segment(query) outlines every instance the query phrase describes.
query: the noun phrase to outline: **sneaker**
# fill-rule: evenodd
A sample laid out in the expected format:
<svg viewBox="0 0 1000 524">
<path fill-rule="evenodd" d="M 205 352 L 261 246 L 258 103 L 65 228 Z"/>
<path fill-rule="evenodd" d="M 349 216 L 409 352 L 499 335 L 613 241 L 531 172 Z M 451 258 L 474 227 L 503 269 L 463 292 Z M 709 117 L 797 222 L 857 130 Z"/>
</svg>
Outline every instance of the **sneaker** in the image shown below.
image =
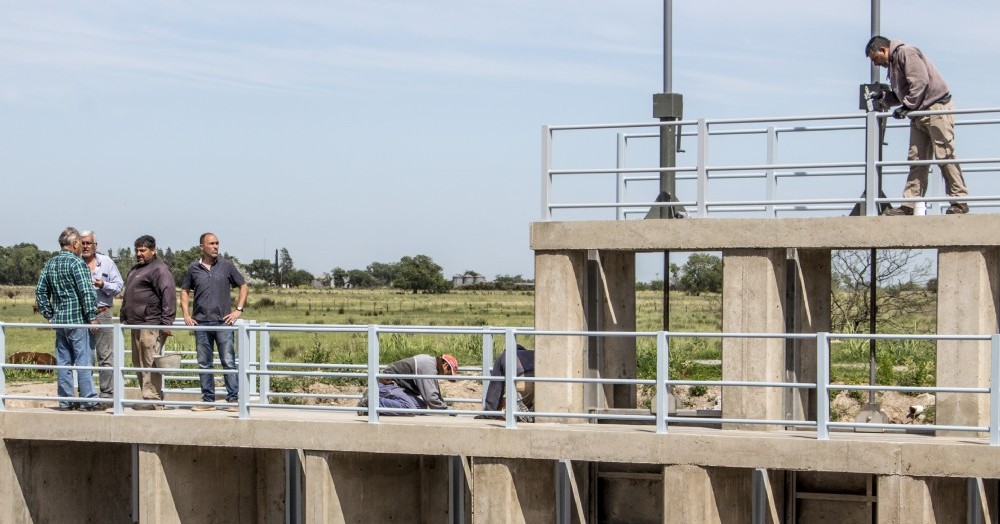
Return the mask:
<svg viewBox="0 0 1000 524">
<path fill-rule="evenodd" d="M 78 409 L 81 411 L 92 412 L 102 412 L 106 410 L 105 405 L 100 403 L 96 403 L 88 406 L 82 406 Z"/>
<path fill-rule="evenodd" d="M 191 408 L 191 411 L 198 412 L 214 411 L 216 409 L 215 406 L 211 405 L 196 405 Z"/>
<path fill-rule="evenodd" d="M 969 206 L 965 203 L 956 203 L 958 204 L 953 204 L 946 210 L 945 214 L 967 214 L 969 211 Z"/>
<path fill-rule="evenodd" d="M 132 410 L 139 410 L 143 411 L 150 410 L 165 410 L 164 406 L 159 404 L 137 404 L 132 406 Z"/>
<path fill-rule="evenodd" d="M 238 412 L 239 410 L 238 405 L 234 404 L 230 404 L 224 409 L 228 412 Z"/>
<path fill-rule="evenodd" d="M 906 216 L 913 215 L 913 207 L 908 207 L 902 206 L 902 207 L 890 209 L 885 212 L 882 216 Z"/>
<path fill-rule="evenodd" d="M 79 406 L 76 404 L 73 404 L 69 405 L 61 405 L 56 409 L 59 411 L 70 411 L 79 409 Z"/>
</svg>

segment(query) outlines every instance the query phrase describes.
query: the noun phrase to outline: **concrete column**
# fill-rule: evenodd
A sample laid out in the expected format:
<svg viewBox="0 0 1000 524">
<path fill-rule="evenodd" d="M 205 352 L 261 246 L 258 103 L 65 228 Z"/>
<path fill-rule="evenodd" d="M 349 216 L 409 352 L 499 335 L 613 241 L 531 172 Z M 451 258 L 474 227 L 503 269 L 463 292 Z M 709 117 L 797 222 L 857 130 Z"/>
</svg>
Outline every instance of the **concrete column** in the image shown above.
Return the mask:
<svg viewBox="0 0 1000 524">
<path fill-rule="evenodd" d="M 755 250 L 738 249 L 723 251 L 723 331 L 730 333 L 785 333 L 784 301 L 785 297 L 786 249 Z M 734 380 L 779 382 L 785 379 L 785 341 L 781 339 L 762 339 L 728 338 L 722 342 L 723 380 Z M 784 419 L 784 392 L 781 388 L 739 387 L 723 387 L 722 400 L 723 418 Z M 731 429 L 772 430 L 777 428 L 761 425 L 725 425 Z"/>
<path fill-rule="evenodd" d="M 473 457 L 472 462 L 473 486 L 473 524 L 501 522 L 511 524 L 546 522 L 554 522 L 556 517 L 555 464 L 551 460 L 507 459 L 484 457 Z"/>
<path fill-rule="evenodd" d="M 914 522 L 944 524 L 966 524 L 967 520 L 967 480 L 963 478 L 933 477 L 879 476 L 878 483 L 877 519 L 879 524 Z"/>
<path fill-rule="evenodd" d="M 131 452 L 128 444 L 32 441 L 6 440 L 0 448 L 0 522 L 8 523 L 81 522 L 131 523 Z"/>
<path fill-rule="evenodd" d="M 305 497 L 304 501 L 305 523 L 413 522 L 432 523 L 449 522 L 448 493 L 448 457 L 408 455 L 335 452 L 306 450 L 304 468 Z"/>
<path fill-rule="evenodd" d="M 997 302 L 1000 297 L 998 279 L 998 248 L 941 248 L 938 253 L 938 288 L 937 333 L 942 334 L 992 334 L 998 331 Z M 990 387 L 990 343 L 971 341 L 942 341 L 937 342 L 937 385 L 942 386 Z M 936 401 L 936 423 L 948 425 L 989 425 L 988 396 L 979 394 L 938 393 Z M 968 432 L 954 432 L 955 435 L 968 436 Z"/>
<path fill-rule="evenodd" d="M 192 446 L 146 445 L 139 446 L 139 522 L 215 522 L 220 523 L 279 522 L 284 520 L 284 455 L 282 450 L 264 450 Z"/>
<path fill-rule="evenodd" d="M 601 318 L 602 324 L 599 329 L 603 331 L 614 331 L 631 332 L 636 330 L 635 254 L 631 252 L 613 251 L 600 251 L 600 258 L 607 285 L 608 296 L 603 299 L 604 309 Z M 603 340 L 602 378 L 618 378 L 633 379 L 637 377 L 636 348 L 636 339 L 632 337 L 608 337 Z M 609 408 L 635 408 L 637 404 L 636 386 L 620 384 L 604 386 L 604 397 Z"/>
<path fill-rule="evenodd" d="M 752 470 L 740 468 L 724 468 L 687 465 L 668 465 L 663 467 L 663 482 L 664 496 L 663 523 L 750 523 L 753 509 L 753 487 Z M 770 502 L 780 518 L 784 513 L 784 472 L 769 472 L 768 477 L 773 498 Z M 767 523 L 772 520 L 767 516 Z M 769 516 L 771 511 L 765 511 Z"/>
<path fill-rule="evenodd" d="M 537 251 L 535 257 L 535 327 L 540 330 L 587 330 L 584 307 L 585 285 L 586 251 Z M 586 352 L 586 337 L 539 336 L 535 338 L 536 354 L 536 377 L 583 377 Z M 536 386 L 535 403 L 537 412 L 584 412 L 584 387 L 580 384 L 539 382 Z M 559 422 L 583 421 L 583 419 L 555 419 Z"/>
<path fill-rule="evenodd" d="M 814 333 L 831 330 L 831 251 L 827 249 L 797 249 L 795 260 L 795 283 L 797 300 L 793 306 L 793 333 Z M 816 382 L 816 344 L 814 339 L 793 341 L 792 366 L 792 375 L 790 381 L 809 383 Z M 815 420 L 816 400 L 816 393 L 814 389 L 802 389 L 792 392 L 792 401 L 787 418 L 799 420 Z"/>
</svg>

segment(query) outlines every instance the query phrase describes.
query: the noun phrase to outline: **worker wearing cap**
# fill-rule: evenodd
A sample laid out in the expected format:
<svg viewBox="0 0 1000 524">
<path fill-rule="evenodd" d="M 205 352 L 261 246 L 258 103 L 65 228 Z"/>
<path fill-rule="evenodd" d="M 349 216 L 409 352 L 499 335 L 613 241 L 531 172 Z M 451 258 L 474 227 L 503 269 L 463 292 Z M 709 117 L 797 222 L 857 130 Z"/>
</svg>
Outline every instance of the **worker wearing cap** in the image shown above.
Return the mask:
<svg viewBox="0 0 1000 524">
<path fill-rule="evenodd" d="M 380 378 L 380 407 L 411 407 L 437 409 L 449 409 L 442 398 L 437 378 L 404 378 Z M 382 373 L 388 375 L 456 375 L 458 367 L 457 359 L 448 353 L 438 357 L 425 354 L 419 354 L 395 362 L 387 366 Z M 367 393 L 358 404 L 362 407 L 367 407 Z"/>
</svg>

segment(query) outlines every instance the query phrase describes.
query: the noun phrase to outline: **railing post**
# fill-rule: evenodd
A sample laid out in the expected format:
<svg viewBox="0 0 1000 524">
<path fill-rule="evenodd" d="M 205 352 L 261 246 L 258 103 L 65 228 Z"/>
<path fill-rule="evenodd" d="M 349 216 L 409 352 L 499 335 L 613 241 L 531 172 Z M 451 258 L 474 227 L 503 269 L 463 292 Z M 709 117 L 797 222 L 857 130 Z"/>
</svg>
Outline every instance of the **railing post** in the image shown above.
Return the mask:
<svg viewBox="0 0 1000 524">
<path fill-rule="evenodd" d="M 989 437 L 991 446 L 995 446 L 1000 445 L 1000 334 L 993 334 L 991 337 L 991 354 L 990 367 L 991 371 L 990 394 L 990 405 L 989 409 L 990 417 Z"/>
<path fill-rule="evenodd" d="M 113 400 L 112 409 L 113 415 L 119 416 L 124 414 L 124 407 L 122 402 L 125 395 L 125 382 L 123 374 L 125 345 L 124 338 L 124 331 L 120 323 L 115 323 L 113 330 L 113 353 L 112 372 Z"/>
<path fill-rule="evenodd" d="M 248 401 L 248 396 L 250 395 L 248 373 L 250 354 L 250 345 L 249 334 L 247 328 L 247 322 L 239 319 L 236 324 L 237 325 L 238 343 L 237 347 L 239 356 L 237 364 L 238 377 L 238 411 L 240 420 L 249 418 Z"/>
<path fill-rule="evenodd" d="M 877 161 L 880 136 L 878 125 L 877 112 L 868 112 L 866 115 L 866 141 L 865 174 L 866 185 L 865 194 L 865 216 L 878 216 L 879 212 L 876 200 L 878 196 L 878 178 Z"/>
<path fill-rule="evenodd" d="M 490 373 L 493 361 L 493 336 L 488 326 L 484 328 L 482 347 L 482 366 L 481 375 L 485 376 Z M 486 401 L 488 388 L 492 382 L 484 380 L 482 387 L 481 399 L 484 406 Z"/>
<path fill-rule="evenodd" d="M 260 364 L 259 359 L 259 339 L 257 331 L 248 331 L 248 337 L 250 351 L 249 354 L 257 360 L 258 368 Z M 259 393 L 259 379 L 257 374 L 249 377 L 248 378 L 251 393 Z M 258 321 L 250 321 L 247 323 L 251 326 L 258 326 Z"/>
<path fill-rule="evenodd" d="M 6 396 L 6 343 L 5 338 L 4 323 L 0 320 L 0 411 L 5 410 Z"/>
<path fill-rule="evenodd" d="M 816 372 L 817 402 L 816 411 L 817 417 L 817 440 L 829 440 L 829 431 L 828 427 L 829 417 L 829 385 L 830 381 L 829 366 L 829 359 L 830 355 L 829 346 L 829 332 L 818 332 L 816 345 L 817 351 L 817 368 Z"/>
<path fill-rule="evenodd" d="M 616 220 L 620 221 L 624 219 L 624 211 L 622 207 L 625 191 L 624 173 L 620 172 L 616 172 L 616 204 L 618 204 L 616 208 Z M 616 166 L 619 169 L 623 169 L 625 166 L 627 140 L 626 139 L 624 133 L 617 133 Z"/>
<path fill-rule="evenodd" d="M 552 136 L 550 127 L 546 125 L 542 125 L 542 179 L 541 196 L 542 202 L 541 217 L 542 221 L 546 221 L 551 220 L 551 210 L 549 205 L 551 194 L 552 181 L 550 172 L 551 168 L 552 154 Z"/>
<path fill-rule="evenodd" d="M 378 423 L 379 419 L 378 415 L 379 399 L 378 382 L 377 377 L 379 369 L 379 346 L 377 325 L 368 325 L 368 423 Z"/>
<path fill-rule="evenodd" d="M 708 218 L 707 201 L 708 163 L 709 131 L 706 119 L 699 119 L 697 123 L 698 135 L 697 176 L 697 210 L 699 218 Z"/>
<path fill-rule="evenodd" d="M 513 329 L 507 328 L 505 331 L 505 397 L 506 401 L 505 420 L 505 427 L 509 429 L 516 428 L 516 420 L 515 413 L 518 409 L 517 400 L 517 394 L 515 382 L 515 378 L 517 374 L 517 355 L 515 333 Z"/>
<path fill-rule="evenodd" d="M 656 337 L 657 349 L 656 372 L 656 378 L 657 382 L 655 392 L 656 412 L 655 416 L 656 420 L 656 432 L 660 434 L 664 434 L 668 432 L 667 423 L 667 417 L 669 408 L 668 403 L 669 397 L 668 388 L 665 384 L 669 377 L 669 350 L 667 337 L 667 333 L 663 331 L 659 331 Z"/>
<path fill-rule="evenodd" d="M 260 401 L 262 405 L 269 405 L 270 383 L 270 350 L 270 333 L 267 329 L 269 323 L 265 323 L 261 326 L 265 329 L 259 333 L 260 355 L 260 366 L 263 373 L 259 379 L 260 393 Z"/>
<path fill-rule="evenodd" d="M 777 217 L 775 206 L 770 202 L 774 201 L 776 193 L 776 183 L 775 170 L 771 167 L 776 163 L 777 147 L 777 132 L 774 126 L 767 127 L 767 163 L 769 167 L 765 172 L 766 178 L 766 199 L 768 203 L 765 208 L 765 215 L 772 217 Z"/>
</svg>

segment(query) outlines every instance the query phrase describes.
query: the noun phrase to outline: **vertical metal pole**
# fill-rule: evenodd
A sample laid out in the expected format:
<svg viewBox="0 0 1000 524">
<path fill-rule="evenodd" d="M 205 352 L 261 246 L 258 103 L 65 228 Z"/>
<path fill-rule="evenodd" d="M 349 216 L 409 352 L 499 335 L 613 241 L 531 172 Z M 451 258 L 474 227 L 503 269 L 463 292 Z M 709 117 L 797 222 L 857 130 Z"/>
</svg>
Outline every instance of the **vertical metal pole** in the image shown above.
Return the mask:
<svg viewBox="0 0 1000 524">
<path fill-rule="evenodd" d="M 112 369 L 113 375 L 112 380 L 113 384 L 113 415 L 120 416 L 124 414 L 124 407 L 122 402 L 125 395 L 125 382 L 123 373 L 125 344 L 124 343 L 124 331 L 120 323 L 115 323 L 113 330 L 113 358 Z"/>
<path fill-rule="evenodd" d="M 672 92 L 672 0 L 664 0 L 663 45 L 663 92 L 668 93 Z"/>
<path fill-rule="evenodd" d="M 285 450 L 286 481 L 285 510 L 286 516 L 285 520 L 286 524 L 300 524 L 303 520 L 303 503 L 302 498 L 303 494 L 302 477 L 302 461 L 300 457 L 300 450 L 297 449 Z"/>
<path fill-rule="evenodd" d="M 132 474 L 131 479 L 131 514 L 133 522 L 136 523 L 140 522 L 139 515 L 139 450 L 137 444 L 131 444 L 131 470 Z"/>
<path fill-rule="evenodd" d="M 622 207 L 625 191 L 624 173 L 618 172 L 616 175 L 616 204 L 619 204 L 616 208 L 616 220 L 620 221 L 624 219 L 624 211 Z M 616 167 L 622 170 L 625 166 L 626 151 L 627 141 L 623 133 L 617 133 L 616 161 Z"/>
<path fill-rule="evenodd" d="M 571 501 L 571 491 L 569 473 L 568 469 L 572 467 L 571 462 L 565 459 L 561 459 L 555 463 L 556 473 L 556 518 L 555 520 L 557 524 L 569 524 L 572 522 Z"/>
<path fill-rule="evenodd" d="M 518 409 L 517 402 L 517 395 L 515 382 L 515 378 L 517 374 L 517 353 L 516 348 L 515 333 L 513 329 L 507 328 L 505 331 L 505 395 L 506 402 L 505 417 L 505 428 L 516 428 L 516 418 L 515 413 Z"/>
<path fill-rule="evenodd" d="M 238 411 L 240 419 L 249 419 L 248 400 L 250 393 L 249 387 L 248 372 L 250 356 L 250 342 L 246 321 L 239 320 L 237 323 L 238 345 L 238 353 L 239 355 L 237 364 L 238 380 Z"/>
<path fill-rule="evenodd" d="M 872 0 L 871 3 L 870 26 L 871 32 L 871 36 L 877 36 L 880 32 L 880 0 Z M 871 64 L 870 71 L 870 83 L 879 83 L 879 67 L 874 64 Z"/>
<path fill-rule="evenodd" d="M 260 332 L 259 338 L 260 344 L 260 363 L 261 371 L 265 373 L 260 376 L 259 380 L 260 390 L 260 403 L 263 405 L 269 405 L 270 383 L 270 353 L 271 349 L 270 342 L 270 332 L 267 331 L 268 323 L 262 325 L 265 330 Z"/>
<path fill-rule="evenodd" d="M 877 250 L 873 247 L 870 251 L 870 267 L 869 276 L 870 280 L 869 293 L 869 310 L 870 314 L 869 323 L 869 333 L 873 335 L 877 332 L 877 316 L 878 312 L 877 297 Z M 869 385 L 876 385 L 876 350 L 877 342 L 875 338 L 869 338 Z M 875 405 L 875 390 L 869 390 L 869 405 Z"/>
<path fill-rule="evenodd" d="M 698 146 L 697 169 L 697 210 L 699 218 L 708 218 L 707 198 L 708 160 L 708 127 L 706 119 L 699 119 L 697 124 L 698 130 Z"/>
<path fill-rule="evenodd" d="M 655 393 L 656 411 L 655 417 L 656 423 L 656 432 L 660 434 L 668 433 L 667 418 L 669 408 L 668 403 L 669 398 L 668 387 L 664 384 L 668 380 L 669 370 L 669 349 L 666 331 L 659 331 L 656 336 L 657 345 L 656 378 L 657 381 Z"/>
<path fill-rule="evenodd" d="M 990 367 L 991 373 L 989 409 L 990 417 L 989 439 L 991 447 L 1000 445 L 1000 334 L 993 334 L 991 337 L 991 354 Z"/>
<path fill-rule="evenodd" d="M 752 501 L 751 524 L 766 524 L 766 514 L 765 510 L 767 506 L 764 483 L 767 482 L 766 475 L 766 470 L 761 468 L 755 468 L 752 472 Z"/>
<path fill-rule="evenodd" d="M 482 348 L 482 370 L 481 374 L 484 376 L 490 375 L 494 358 L 493 355 L 493 346 L 494 342 L 492 333 L 490 331 L 491 327 L 485 327 L 484 330 Z M 485 405 L 489 387 L 492 382 L 483 380 L 481 397 L 484 407 Z"/>
<path fill-rule="evenodd" d="M 541 196 L 542 202 L 541 217 L 542 221 L 549 221 L 552 217 L 549 205 L 552 188 L 551 168 L 552 160 L 552 133 L 550 127 L 546 125 L 542 127 L 542 179 Z"/>
<path fill-rule="evenodd" d="M 982 478 L 967 478 L 967 522 L 970 524 L 984 524 L 984 509 L 986 508 L 982 495 L 985 494 Z"/>
<path fill-rule="evenodd" d="M 829 359 L 830 355 L 829 344 L 829 332 L 819 332 L 816 334 L 817 340 L 817 354 L 816 363 L 817 367 L 816 374 L 817 393 L 816 397 L 817 401 L 816 411 L 817 429 L 817 440 L 829 440 L 829 431 L 828 427 L 829 417 L 829 385 L 830 381 L 829 368 Z"/>
<path fill-rule="evenodd" d="M 379 370 L 379 344 L 377 327 L 369 324 L 368 329 L 368 423 L 379 423 L 378 411 L 379 403 L 378 381 L 377 377 Z"/>
<path fill-rule="evenodd" d="M 449 521 L 450 524 L 464 524 L 465 520 L 465 496 L 467 481 L 465 474 L 464 458 L 460 456 L 449 456 L 449 504 L 448 504 L 450 516 Z"/>
<path fill-rule="evenodd" d="M 770 217 L 776 217 L 777 213 L 774 205 L 770 203 L 774 200 L 776 192 L 776 183 L 775 170 L 770 167 L 766 170 L 766 199 L 769 203 L 765 206 L 765 214 Z M 766 161 L 769 166 L 773 166 L 776 162 L 777 146 L 777 140 L 778 136 L 775 128 L 771 126 L 767 128 L 767 159 Z"/>
<path fill-rule="evenodd" d="M 6 365 L 6 344 L 4 327 L 4 323 L 0 320 L 0 411 L 5 410 L 6 396 Z"/>
</svg>

